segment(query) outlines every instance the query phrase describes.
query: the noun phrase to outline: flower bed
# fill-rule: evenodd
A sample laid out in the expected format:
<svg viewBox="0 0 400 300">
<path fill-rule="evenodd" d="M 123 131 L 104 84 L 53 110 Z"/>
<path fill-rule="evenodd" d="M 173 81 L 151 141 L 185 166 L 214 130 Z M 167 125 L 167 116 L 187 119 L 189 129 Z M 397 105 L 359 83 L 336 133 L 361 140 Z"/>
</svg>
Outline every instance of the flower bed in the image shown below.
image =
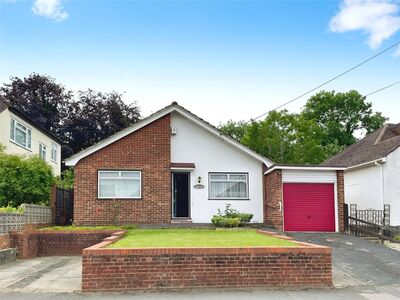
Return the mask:
<svg viewBox="0 0 400 300">
<path fill-rule="evenodd" d="M 285 246 L 217 247 L 200 247 L 130 248 L 109 248 L 110 245 L 122 237 L 123 233 L 104 239 L 101 243 L 82 250 L 82 291 L 111 291 L 171 289 L 217 287 L 247 287 L 286 286 L 297 287 L 330 286 L 332 282 L 331 248 L 298 242 L 293 246 Z M 260 231 L 260 234 L 265 234 L 285 239 L 291 239 L 280 237 L 265 231 Z"/>
</svg>

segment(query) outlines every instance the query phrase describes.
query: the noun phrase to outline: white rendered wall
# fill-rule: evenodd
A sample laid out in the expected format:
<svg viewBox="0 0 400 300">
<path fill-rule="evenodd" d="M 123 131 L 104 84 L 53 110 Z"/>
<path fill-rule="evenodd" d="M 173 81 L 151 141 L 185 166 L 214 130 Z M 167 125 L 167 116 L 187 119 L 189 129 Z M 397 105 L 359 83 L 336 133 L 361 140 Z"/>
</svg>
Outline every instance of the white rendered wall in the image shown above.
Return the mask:
<svg viewBox="0 0 400 300">
<path fill-rule="evenodd" d="M 387 160 L 384 166 L 384 194 L 385 204 L 390 204 L 390 225 L 395 226 L 400 226 L 400 148 L 399 148 L 387 156 Z"/>
<path fill-rule="evenodd" d="M 357 204 L 357 209 L 383 209 L 382 189 L 381 176 L 381 165 L 374 165 L 360 169 L 348 171 L 345 172 L 344 180 L 345 184 L 345 202 L 348 204 Z"/>
<path fill-rule="evenodd" d="M 195 163 L 195 170 L 191 172 L 191 217 L 193 222 L 198 223 L 210 223 L 213 215 L 217 213 L 217 209 L 224 210 L 226 202 L 232 204 L 232 207 L 242 212 L 255 214 L 251 222 L 263 222 L 263 182 L 262 163 L 222 140 L 208 131 L 177 113 L 171 113 L 171 126 L 177 128 L 177 134 L 171 136 L 171 160 L 175 163 Z M 249 179 L 249 200 L 208 200 L 208 176 L 209 172 L 239 172 L 248 173 Z M 193 187 L 197 182 L 198 176 L 201 176 L 204 189 L 194 189 Z"/>
<path fill-rule="evenodd" d="M 45 134 L 27 122 L 6 109 L 0 113 L 0 143 L 6 147 L 6 152 L 11 154 L 26 155 L 39 155 L 39 142 L 45 145 L 47 149 L 46 158 L 46 162 L 52 167 L 53 175 L 57 176 L 60 175 L 61 169 L 61 146 Z M 31 149 L 27 149 L 16 144 L 10 141 L 10 120 L 11 116 L 13 118 L 25 126 L 31 129 L 31 134 L 32 138 L 31 143 Z M 56 162 L 51 160 L 51 144 L 54 143 L 57 145 L 57 158 Z"/>
</svg>

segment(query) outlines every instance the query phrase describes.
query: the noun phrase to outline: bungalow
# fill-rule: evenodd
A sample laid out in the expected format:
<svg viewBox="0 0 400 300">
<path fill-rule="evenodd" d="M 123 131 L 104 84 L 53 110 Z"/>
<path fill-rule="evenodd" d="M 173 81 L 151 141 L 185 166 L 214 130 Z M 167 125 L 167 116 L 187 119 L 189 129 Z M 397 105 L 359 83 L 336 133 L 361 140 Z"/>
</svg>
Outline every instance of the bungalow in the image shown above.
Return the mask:
<svg viewBox="0 0 400 300">
<path fill-rule="evenodd" d="M 271 160 L 256 153 L 181 106 L 175 102 L 139 122 L 92 146 L 74 155 L 66 160 L 66 165 L 75 167 L 74 223 L 78 225 L 92 225 L 109 224 L 117 217 L 121 223 L 156 224 L 166 224 L 180 222 L 209 223 L 213 215 L 228 203 L 234 208 L 254 215 L 253 222 L 266 223 L 281 229 L 313 231 L 340 231 L 342 222 L 341 214 L 343 201 L 342 191 L 342 168 L 330 167 L 275 166 Z M 290 223 L 289 219 L 296 221 Z"/>
</svg>

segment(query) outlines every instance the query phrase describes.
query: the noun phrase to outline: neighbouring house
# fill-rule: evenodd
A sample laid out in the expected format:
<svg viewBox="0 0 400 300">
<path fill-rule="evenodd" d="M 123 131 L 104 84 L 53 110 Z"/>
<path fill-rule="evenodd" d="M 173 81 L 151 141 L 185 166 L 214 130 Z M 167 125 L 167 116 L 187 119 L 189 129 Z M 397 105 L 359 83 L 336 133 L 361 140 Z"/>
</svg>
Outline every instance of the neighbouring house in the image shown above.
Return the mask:
<svg viewBox="0 0 400 300">
<path fill-rule="evenodd" d="M 26 116 L 2 100 L 0 98 L 0 143 L 6 147 L 5 151 L 10 154 L 27 155 L 37 155 L 48 163 L 52 167 L 53 175 L 56 176 L 60 175 L 61 171 L 61 142 L 49 132 L 36 124 Z"/>
<path fill-rule="evenodd" d="M 340 214 L 343 197 L 339 195 L 342 191 L 342 181 L 336 179 L 341 177 L 342 168 L 330 167 L 322 168 L 318 167 L 276 166 L 271 160 L 256 153 L 181 106 L 174 102 L 139 122 L 88 148 L 65 160 L 66 166 L 73 166 L 75 170 L 74 191 L 74 224 L 79 225 L 91 225 L 110 224 L 117 219 L 120 223 L 163 224 L 179 222 L 210 223 L 212 217 L 218 209 L 223 210 L 228 203 L 237 210 L 254 214 L 252 222 L 265 223 L 281 229 L 313 231 L 337 231 L 342 228 Z M 297 220 L 290 226 L 286 228 L 284 222 L 289 222 L 284 213 L 285 209 L 292 212 L 289 217 Z M 302 190 L 301 197 L 297 197 L 292 188 Z M 324 213 L 328 206 L 330 213 Z"/>
<path fill-rule="evenodd" d="M 386 124 L 385 126 L 368 135 L 356 143 L 350 146 L 342 152 L 331 158 L 322 164 L 322 166 L 342 165 L 346 167 L 345 173 L 345 193 L 346 203 L 351 204 L 357 204 L 357 209 L 374 209 L 383 210 L 385 204 L 390 204 L 390 225 L 395 226 L 400 226 L 400 128 L 400 124 Z"/>
</svg>

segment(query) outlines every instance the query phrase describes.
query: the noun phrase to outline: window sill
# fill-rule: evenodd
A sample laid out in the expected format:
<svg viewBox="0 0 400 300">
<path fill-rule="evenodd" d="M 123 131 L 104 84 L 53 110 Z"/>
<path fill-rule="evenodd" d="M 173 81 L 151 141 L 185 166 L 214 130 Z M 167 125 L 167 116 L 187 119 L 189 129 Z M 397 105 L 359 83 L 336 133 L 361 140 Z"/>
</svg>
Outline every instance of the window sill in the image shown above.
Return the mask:
<svg viewBox="0 0 400 300">
<path fill-rule="evenodd" d="M 57 161 L 53 160 L 51 160 L 52 163 L 57 164 Z"/>
<path fill-rule="evenodd" d="M 32 152 L 32 149 L 21 145 L 16 142 L 12 140 L 10 140 L 8 141 L 26 150 L 30 152 Z"/>
<path fill-rule="evenodd" d="M 141 197 L 137 198 L 127 197 L 129 198 L 117 198 L 101 197 L 103 198 L 97 197 L 97 200 L 119 200 L 117 201 L 122 200 L 142 200 L 142 198 Z"/>
<path fill-rule="evenodd" d="M 210 198 L 207 200 L 214 201 L 212 200 L 219 201 L 232 201 L 230 200 L 235 201 L 250 201 L 250 198 L 220 198 L 216 199 L 214 198 Z"/>
</svg>

